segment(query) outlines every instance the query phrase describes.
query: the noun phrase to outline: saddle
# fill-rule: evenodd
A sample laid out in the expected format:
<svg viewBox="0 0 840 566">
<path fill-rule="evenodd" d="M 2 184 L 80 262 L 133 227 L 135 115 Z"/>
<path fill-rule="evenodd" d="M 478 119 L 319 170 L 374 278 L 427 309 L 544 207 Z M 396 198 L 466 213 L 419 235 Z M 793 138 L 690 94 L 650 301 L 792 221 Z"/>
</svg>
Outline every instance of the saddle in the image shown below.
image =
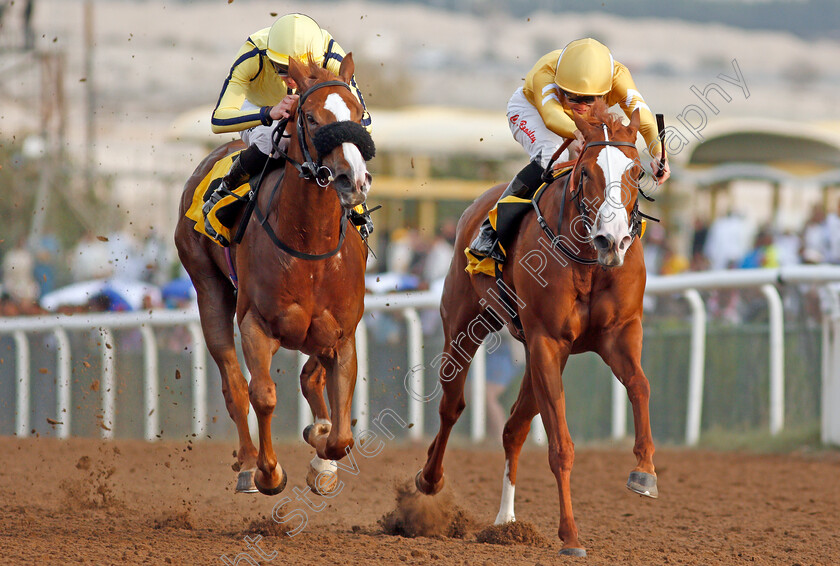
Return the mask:
<svg viewBox="0 0 840 566">
<path fill-rule="evenodd" d="M 211 170 L 196 187 L 191 204 L 185 216 L 195 222 L 194 229 L 214 241 L 217 245 L 221 245 L 207 234 L 204 225 L 203 205 L 227 174 L 233 161 L 240 152 L 235 152 L 217 161 Z M 257 188 L 250 183 L 259 182 L 260 176 L 255 176 L 251 180 L 232 190 L 235 196 L 227 195 L 220 200 L 208 214 L 211 226 L 228 241 L 232 239 L 231 229 L 237 214 L 247 201 L 247 196 L 249 192 Z"/>
<path fill-rule="evenodd" d="M 522 197 L 511 195 L 503 196 L 488 213 L 489 222 L 496 232 L 502 255 L 506 257 L 506 248 L 511 242 L 517 233 L 522 220 L 527 212 L 533 210 L 532 202 L 545 188 L 556 180 L 570 173 L 572 169 L 568 167 L 560 170 L 552 171 L 552 177 L 530 193 Z M 468 247 L 464 251 L 468 261 L 466 271 L 471 274 L 483 273 L 495 277 L 498 271 L 502 270 L 503 263 L 498 263 L 490 257 L 479 258 L 472 254 Z"/>
</svg>

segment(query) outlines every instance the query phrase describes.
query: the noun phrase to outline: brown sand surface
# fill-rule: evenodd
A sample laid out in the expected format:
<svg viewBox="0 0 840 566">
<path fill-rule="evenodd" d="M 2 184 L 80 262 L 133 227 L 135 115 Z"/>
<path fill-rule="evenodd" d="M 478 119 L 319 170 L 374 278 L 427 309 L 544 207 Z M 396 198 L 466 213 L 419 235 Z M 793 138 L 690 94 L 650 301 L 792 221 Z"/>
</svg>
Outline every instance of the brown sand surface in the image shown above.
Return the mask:
<svg viewBox="0 0 840 566">
<path fill-rule="evenodd" d="M 544 564 L 580 561 L 557 556 L 557 492 L 544 449 L 532 448 L 523 453 L 517 485 L 516 517 L 536 530 L 524 539 L 532 544 L 504 545 L 477 542 L 477 534 L 491 524 L 497 511 L 504 464 L 502 450 L 451 448 L 446 457 L 447 496 L 470 520 L 460 539 L 445 536 L 406 538 L 385 534 L 379 520 L 394 510 L 396 489 L 410 479 L 423 462 L 425 447 L 390 443 L 373 459 L 356 454 L 358 476 L 342 473 L 343 490 L 330 500 L 308 496 L 316 512 L 295 496 L 305 488 L 304 476 L 313 451 L 302 443 L 279 446 L 278 453 L 290 480 L 280 496 L 234 495 L 233 445 L 214 441 L 200 443 L 37 439 L 0 438 L 0 562 L 6 564 L 64 565 L 69 564 L 223 564 L 222 554 L 231 559 L 248 550 L 244 536 L 262 532 L 263 564 L 375 564 L 386 563 L 443 564 Z M 629 449 L 578 449 L 572 478 L 573 502 L 582 541 L 588 551 L 587 564 L 733 564 L 840 565 L 840 455 L 836 452 L 758 455 L 665 449 L 656 453 L 661 498 L 655 501 L 632 495 L 623 485 L 635 461 Z M 273 506 L 285 497 L 289 500 L 281 512 L 292 528 L 305 516 L 308 522 L 296 537 L 287 537 L 271 518 Z"/>
</svg>

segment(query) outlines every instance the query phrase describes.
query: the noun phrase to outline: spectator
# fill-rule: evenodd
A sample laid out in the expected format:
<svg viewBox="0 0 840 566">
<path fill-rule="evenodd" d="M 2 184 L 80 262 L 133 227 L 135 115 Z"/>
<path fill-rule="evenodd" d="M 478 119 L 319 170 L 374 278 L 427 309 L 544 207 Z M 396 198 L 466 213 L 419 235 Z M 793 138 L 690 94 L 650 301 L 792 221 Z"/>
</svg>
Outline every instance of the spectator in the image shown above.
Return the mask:
<svg viewBox="0 0 840 566">
<path fill-rule="evenodd" d="M 768 227 L 763 227 L 756 236 L 753 248 L 744 258 L 739 266 L 744 269 L 757 268 L 766 268 L 779 267 L 779 252 L 777 247 L 774 242 L 773 235 Z"/>
<path fill-rule="evenodd" d="M 2 263 L 3 289 L 10 299 L 22 305 L 31 305 L 35 304 L 40 295 L 40 289 L 34 277 L 35 258 L 25 244 L 25 238 L 20 238 L 16 247 L 6 252 Z"/>
</svg>

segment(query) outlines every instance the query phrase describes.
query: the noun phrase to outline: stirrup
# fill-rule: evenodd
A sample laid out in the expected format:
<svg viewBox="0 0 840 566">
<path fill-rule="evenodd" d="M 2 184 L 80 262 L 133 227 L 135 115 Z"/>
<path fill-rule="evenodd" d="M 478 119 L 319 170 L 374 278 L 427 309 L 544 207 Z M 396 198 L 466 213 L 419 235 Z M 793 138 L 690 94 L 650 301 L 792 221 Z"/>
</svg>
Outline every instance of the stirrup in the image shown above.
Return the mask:
<svg viewBox="0 0 840 566">
<path fill-rule="evenodd" d="M 230 243 L 226 238 L 218 233 L 213 227 L 209 219 L 209 214 L 215 206 L 224 196 L 224 192 L 228 192 L 223 183 L 218 186 L 204 203 L 202 207 L 202 211 L 204 218 L 204 229 L 207 235 L 224 247 L 229 247 Z"/>
<path fill-rule="evenodd" d="M 348 217 L 351 223 L 355 226 L 362 237 L 366 241 L 375 228 L 371 218 L 371 212 L 373 211 L 367 208 L 366 204 L 361 204 L 364 212 L 360 213 L 353 209 L 350 210 Z M 377 207 L 373 209 L 374 211 L 380 207 Z"/>
</svg>

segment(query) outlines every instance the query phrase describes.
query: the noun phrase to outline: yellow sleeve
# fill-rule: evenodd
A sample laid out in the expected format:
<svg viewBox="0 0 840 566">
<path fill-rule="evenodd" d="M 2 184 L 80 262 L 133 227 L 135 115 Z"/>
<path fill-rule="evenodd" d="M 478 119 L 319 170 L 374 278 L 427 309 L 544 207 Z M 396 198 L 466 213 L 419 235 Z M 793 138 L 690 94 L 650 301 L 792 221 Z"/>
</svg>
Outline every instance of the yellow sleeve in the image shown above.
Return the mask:
<svg viewBox="0 0 840 566">
<path fill-rule="evenodd" d="M 248 95 L 251 84 L 257 77 L 262 70 L 261 53 L 259 48 L 248 40 L 240 50 L 228 76 L 225 81 L 211 119 L 211 125 L 213 133 L 220 133 L 240 131 L 262 124 L 268 125 L 272 121 L 268 114 L 272 106 L 265 106 L 257 110 L 242 110 L 241 108 Z"/>
<path fill-rule="evenodd" d="M 658 130 L 653 113 L 638 90 L 627 67 L 616 61 L 612 89 L 607 96 L 607 103 L 611 106 L 617 103 L 629 118 L 635 109 L 639 109 L 641 122 L 639 130 L 643 137 L 650 152 L 653 157 L 659 156 L 661 151 L 658 136 Z"/>
<path fill-rule="evenodd" d="M 574 133 L 577 128 L 560 101 L 560 93 L 559 88 L 555 82 L 555 75 L 556 65 L 562 50 L 557 50 L 543 56 L 527 74 L 523 92 L 528 100 L 535 106 L 548 129 L 560 136 L 566 138 L 574 138 Z"/>
<path fill-rule="evenodd" d="M 335 74 L 338 75 L 342 61 L 346 53 L 343 49 L 331 36 L 326 30 L 322 30 L 325 40 L 325 49 L 323 66 Z M 350 84 L 351 90 L 364 109 L 361 123 L 370 134 L 371 130 L 371 118 L 366 106 L 363 96 L 359 88 L 354 74 L 351 78 Z"/>
</svg>

